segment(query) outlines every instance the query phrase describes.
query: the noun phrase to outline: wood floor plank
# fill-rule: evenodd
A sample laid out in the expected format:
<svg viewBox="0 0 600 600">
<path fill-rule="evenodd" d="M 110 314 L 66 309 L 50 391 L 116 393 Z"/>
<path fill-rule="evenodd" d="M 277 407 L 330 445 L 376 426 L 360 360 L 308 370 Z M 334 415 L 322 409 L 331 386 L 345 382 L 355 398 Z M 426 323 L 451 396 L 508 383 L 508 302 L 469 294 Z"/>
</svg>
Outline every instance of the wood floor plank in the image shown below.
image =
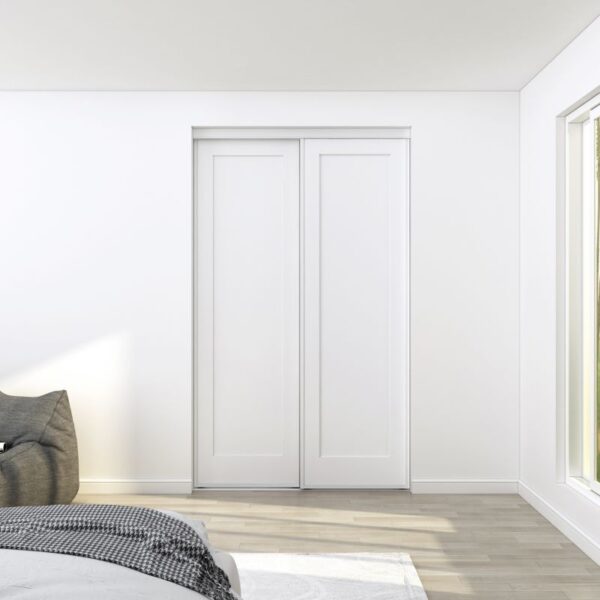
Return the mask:
<svg viewBox="0 0 600 600">
<path fill-rule="evenodd" d="M 213 544 L 227 551 L 304 552 L 398 551 L 410 553 L 430 600 L 457 600 L 462 597 L 483 600 L 598 600 L 600 596 L 600 568 L 522 499 L 515 495 L 413 495 L 407 492 L 389 491 L 204 491 L 185 496 L 131 495 L 80 495 L 78 502 L 116 503 L 174 510 L 205 521 Z"/>
</svg>

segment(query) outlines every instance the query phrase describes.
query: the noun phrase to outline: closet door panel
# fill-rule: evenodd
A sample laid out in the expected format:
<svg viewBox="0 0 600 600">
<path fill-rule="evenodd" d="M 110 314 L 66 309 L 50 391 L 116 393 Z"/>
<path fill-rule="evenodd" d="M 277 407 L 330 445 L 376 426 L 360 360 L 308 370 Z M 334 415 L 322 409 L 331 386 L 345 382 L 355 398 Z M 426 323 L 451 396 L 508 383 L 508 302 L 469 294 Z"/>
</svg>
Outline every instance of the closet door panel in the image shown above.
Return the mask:
<svg viewBox="0 0 600 600">
<path fill-rule="evenodd" d="M 197 313 L 196 317 L 197 379 L 197 441 L 196 486 L 299 486 L 299 142 L 270 140 L 245 141 L 202 141 L 197 143 Z"/>
<path fill-rule="evenodd" d="M 408 142 L 404 140 L 306 140 L 305 145 L 305 440 L 304 484 L 308 487 L 408 487 L 407 459 L 408 343 Z"/>
</svg>

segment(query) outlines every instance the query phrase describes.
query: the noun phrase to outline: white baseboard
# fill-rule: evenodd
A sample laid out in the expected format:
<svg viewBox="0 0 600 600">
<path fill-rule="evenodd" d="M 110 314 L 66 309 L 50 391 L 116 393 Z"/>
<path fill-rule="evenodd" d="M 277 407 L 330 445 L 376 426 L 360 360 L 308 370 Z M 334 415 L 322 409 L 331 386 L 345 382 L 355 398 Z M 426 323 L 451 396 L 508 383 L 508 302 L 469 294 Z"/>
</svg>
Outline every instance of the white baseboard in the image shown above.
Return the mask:
<svg viewBox="0 0 600 600">
<path fill-rule="evenodd" d="M 526 501 L 594 561 L 600 565 L 600 546 L 582 530 L 569 519 L 564 516 L 524 483 L 519 482 L 519 495 Z"/>
<path fill-rule="evenodd" d="M 410 489 L 413 494 L 518 494 L 518 482 L 515 480 L 420 480 L 411 480 L 411 487 Z"/>
<path fill-rule="evenodd" d="M 118 479 L 82 478 L 80 484 L 79 494 L 191 494 L 193 487 L 192 480 Z M 518 482 L 510 480 L 412 480 L 410 490 L 413 494 L 503 494 L 518 493 Z"/>
<path fill-rule="evenodd" d="M 162 480 L 140 479 L 81 479 L 79 493 L 82 494 L 190 494 L 192 490 L 192 480 Z"/>
</svg>

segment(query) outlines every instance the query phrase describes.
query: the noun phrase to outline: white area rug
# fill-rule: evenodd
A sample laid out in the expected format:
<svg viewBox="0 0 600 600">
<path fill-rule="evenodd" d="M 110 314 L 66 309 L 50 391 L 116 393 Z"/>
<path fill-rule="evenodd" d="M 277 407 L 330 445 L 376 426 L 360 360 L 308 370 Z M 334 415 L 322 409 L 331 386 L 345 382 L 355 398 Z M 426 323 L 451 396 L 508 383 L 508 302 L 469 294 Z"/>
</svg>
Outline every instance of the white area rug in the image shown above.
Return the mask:
<svg viewBox="0 0 600 600">
<path fill-rule="evenodd" d="M 235 553 L 234 557 L 240 572 L 243 600 L 428 600 L 409 555 L 401 553 L 300 554 Z"/>
</svg>

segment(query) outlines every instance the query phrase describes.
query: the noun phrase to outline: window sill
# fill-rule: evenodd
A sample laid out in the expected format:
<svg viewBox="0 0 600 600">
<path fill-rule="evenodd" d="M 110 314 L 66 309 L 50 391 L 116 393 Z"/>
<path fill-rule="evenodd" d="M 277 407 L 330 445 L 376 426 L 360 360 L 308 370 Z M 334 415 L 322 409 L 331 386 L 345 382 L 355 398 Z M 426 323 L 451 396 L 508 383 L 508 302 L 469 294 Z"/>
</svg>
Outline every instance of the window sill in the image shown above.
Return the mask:
<svg viewBox="0 0 600 600">
<path fill-rule="evenodd" d="M 591 489 L 589 482 L 582 478 L 576 477 L 567 477 L 566 484 L 568 486 L 596 505 L 600 507 L 600 495 Z"/>
</svg>

